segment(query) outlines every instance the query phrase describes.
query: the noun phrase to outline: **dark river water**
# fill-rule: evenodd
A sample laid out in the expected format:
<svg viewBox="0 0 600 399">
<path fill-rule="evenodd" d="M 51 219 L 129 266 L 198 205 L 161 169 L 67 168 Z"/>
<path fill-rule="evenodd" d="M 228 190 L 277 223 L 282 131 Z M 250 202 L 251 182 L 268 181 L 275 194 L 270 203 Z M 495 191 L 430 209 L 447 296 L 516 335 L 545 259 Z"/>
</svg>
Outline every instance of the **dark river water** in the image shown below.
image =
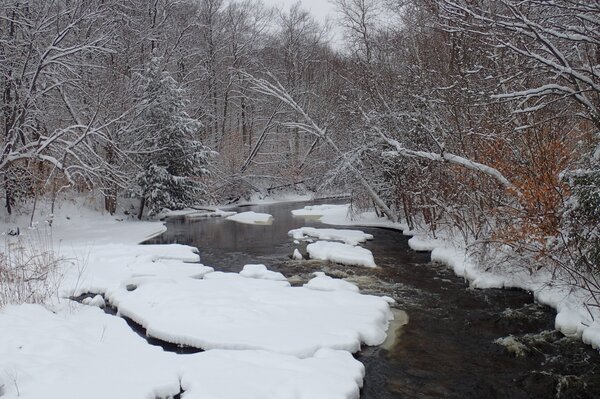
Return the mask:
<svg viewBox="0 0 600 399">
<path fill-rule="evenodd" d="M 305 254 L 305 243 L 297 245 L 287 234 L 290 229 L 306 226 L 327 227 L 313 220 L 292 216 L 291 210 L 304 207 L 306 202 L 240 207 L 232 210 L 264 212 L 273 214 L 273 225 L 246 225 L 218 218 L 208 218 L 190 222 L 182 218 L 169 218 L 166 232 L 148 243 L 181 243 L 199 248 L 202 263 L 218 270 L 239 272 L 246 263 L 263 263 L 273 270 L 280 271 L 295 284 L 301 284 L 311 278 L 314 271 L 324 271 L 330 275 L 350 280 L 361 288 L 361 292 L 391 296 L 396 300 L 399 318 L 408 315 L 408 324 L 393 327 L 396 338 L 382 347 L 365 347 L 356 357 L 366 365 L 366 378 L 360 399 L 417 398 L 600 398 L 600 358 L 597 352 L 576 339 L 564 337 L 553 330 L 554 311 L 534 303 L 532 295 L 519 290 L 471 290 L 463 279 L 455 276 L 447 266 L 431 263 L 429 253 L 417 253 L 409 248 L 406 237 L 397 231 L 377 228 L 357 228 L 375 236 L 365 246 L 373 252 L 378 269 L 343 266 L 314 260 L 293 260 L 289 258 L 295 247 Z M 493 341 L 510 336 L 515 352 Z"/>
</svg>

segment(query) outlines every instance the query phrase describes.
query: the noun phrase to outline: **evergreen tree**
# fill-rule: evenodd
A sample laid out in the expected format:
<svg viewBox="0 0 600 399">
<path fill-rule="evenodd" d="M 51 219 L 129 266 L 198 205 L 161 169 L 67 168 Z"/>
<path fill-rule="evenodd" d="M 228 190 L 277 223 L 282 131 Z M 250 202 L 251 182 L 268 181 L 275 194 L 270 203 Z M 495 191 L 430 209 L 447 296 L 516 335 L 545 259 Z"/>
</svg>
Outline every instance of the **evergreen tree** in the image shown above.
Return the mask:
<svg viewBox="0 0 600 399">
<path fill-rule="evenodd" d="M 570 240 L 578 251 L 575 260 L 584 271 L 590 273 L 597 273 L 600 269 L 600 144 L 591 155 L 589 163 L 574 173 L 570 180 L 572 195 L 566 215 L 566 220 Z"/>
<path fill-rule="evenodd" d="M 142 112 L 140 118 L 142 136 L 141 143 L 141 150 L 137 156 L 142 170 L 137 177 L 137 194 L 141 199 L 139 218 L 141 218 L 146 207 L 150 215 L 155 215 L 163 209 L 182 209 L 201 202 L 207 191 L 206 186 L 202 181 L 202 177 L 208 174 L 208 161 L 211 151 L 194 138 L 201 126 L 199 122 L 189 117 L 185 109 L 186 104 L 184 91 L 168 72 L 162 70 L 162 61 L 160 57 L 153 57 L 143 77 Z"/>
</svg>

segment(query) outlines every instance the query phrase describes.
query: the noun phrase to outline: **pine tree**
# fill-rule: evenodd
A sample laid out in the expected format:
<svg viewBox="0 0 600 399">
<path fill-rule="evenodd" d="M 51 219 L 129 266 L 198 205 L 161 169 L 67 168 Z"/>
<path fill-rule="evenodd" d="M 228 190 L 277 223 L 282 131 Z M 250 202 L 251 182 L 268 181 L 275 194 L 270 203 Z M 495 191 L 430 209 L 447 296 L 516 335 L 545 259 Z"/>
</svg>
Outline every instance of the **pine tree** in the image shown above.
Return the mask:
<svg viewBox="0 0 600 399">
<path fill-rule="evenodd" d="M 168 72 L 162 70 L 160 57 L 153 57 L 143 77 L 143 90 L 141 103 L 143 108 L 140 118 L 142 136 L 138 162 L 142 170 L 137 176 L 137 194 L 141 199 L 141 205 L 138 217 L 141 218 L 146 207 L 150 215 L 154 215 L 166 208 L 173 210 L 191 206 L 202 201 L 208 189 L 201 179 L 208 174 L 208 161 L 211 151 L 194 138 L 201 126 L 199 122 L 189 117 L 185 109 L 186 103 L 184 91 Z"/>
<path fill-rule="evenodd" d="M 576 261 L 585 272 L 597 273 L 600 268 L 600 145 L 597 145 L 589 158 L 589 162 L 570 177 L 572 196 L 566 214 L 567 227 L 570 239 L 578 251 Z"/>
</svg>

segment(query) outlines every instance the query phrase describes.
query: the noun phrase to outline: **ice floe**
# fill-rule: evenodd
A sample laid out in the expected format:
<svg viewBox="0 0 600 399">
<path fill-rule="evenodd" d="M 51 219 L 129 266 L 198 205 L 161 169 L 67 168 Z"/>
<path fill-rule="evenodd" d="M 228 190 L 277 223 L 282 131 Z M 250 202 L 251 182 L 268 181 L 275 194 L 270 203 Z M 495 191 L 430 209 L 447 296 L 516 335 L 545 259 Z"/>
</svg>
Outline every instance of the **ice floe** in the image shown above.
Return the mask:
<svg viewBox="0 0 600 399">
<path fill-rule="evenodd" d="M 260 279 L 282 281 L 287 281 L 284 275 L 278 272 L 271 271 L 263 264 L 247 264 L 239 274 L 244 277 Z"/>
<path fill-rule="evenodd" d="M 118 308 L 119 313 L 130 318 L 144 327 L 150 336 L 172 343 L 206 349 L 257 349 L 302 357 L 310 357 L 322 348 L 342 349 L 352 352 L 359 351 L 362 342 L 368 345 L 378 345 L 384 341 L 389 321 L 393 318 L 388 302 L 380 297 L 361 294 L 347 290 L 323 291 L 302 287 L 290 287 L 287 282 L 248 278 L 232 273 L 214 273 L 207 274 L 204 279 L 148 280 L 141 283 L 132 292 L 122 289 L 109 297 L 110 302 Z"/>
<path fill-rule="evenodd" d="M 322 228 L 302 227 L 297 229 L 291 230 L 287 233 L 296 240 L 304 239 L 306 235 L 317 238 L 320 240 L 328 240 L 341 241 L 350 245 L 357 245 L 373 238 L 373 235 L 365 233 L 359 230 L 339 229 Z"/>
<path fill-rule="evenodd" d="M 233 215 L 226 218 L 228 220 L 234 221 L 239 223 L 248 224 L 271 224 L 273 220 L 272 215 L 264 213 L 257 213 L 253 211 L 247 211 L 249 212 L 244 212 Z"/>
<path fill-rule="evenodd" d="M 373 255 L 369 249 L 337 242 L 322 241 L 318 241 L 307 245 L 307 251 L 311 258 L 314 259 L 325 260 L 351 266 L 376 267 Z"/>
</svg>

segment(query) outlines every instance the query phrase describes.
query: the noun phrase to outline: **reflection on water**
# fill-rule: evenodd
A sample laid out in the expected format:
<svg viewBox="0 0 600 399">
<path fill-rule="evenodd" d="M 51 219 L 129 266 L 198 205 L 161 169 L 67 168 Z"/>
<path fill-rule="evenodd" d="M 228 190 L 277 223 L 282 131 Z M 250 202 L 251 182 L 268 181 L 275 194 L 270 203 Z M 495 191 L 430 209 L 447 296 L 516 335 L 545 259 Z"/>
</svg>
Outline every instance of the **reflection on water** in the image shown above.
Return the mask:
<svg viewBox="0 0 600 399">
<path fill-rule="evenodd" d="M 233 210 L 271 213 L 275 222 L 270 226 L 241 224 L 219 218 L 187 221 L 183 218 L 169 220 L 167 233 L 150 241 L 154 243 L 180 243 L 199 247 L 202 263 L 226 271 L 240 271 L 245 263 L 265 263 L 270 269 L 282 272 L 297 286 L 311 279 L 313 271 L 323 271 L 332 276 L 346 279 L 358 285 L 362 292 L 389 296 L 395 298 L 398 317 L 390 331 L 396 335 L 387 346 L 364 348 L 357 358 L 365 364 L 367 373 L 361 399 L 433 398 L 600 398 L 600 365 L 598 353 L 575 339 L 565 338 L 556 333 L 541 333 L 553 329 L 553 310 L 534 304 L 531 294 L 516 290 L 471 290 L 445 266 L 432 264 L 427 253 L 416 253 L 408 248 L 407 239 L 399 232 L 384 229 L 360 228 L 365 232 L 374 235 L 374 239 L 364 245 L 373 252 L 378 269 L 342 266 L 319 261 L 293 260 L 289 258 L 296 247 L 304 254 L 306 243 L 295 244 L 287 234 L 289 230 L 303 226 L 324 227 L 315 220 L 291 216 L 291 210 L 304 207 L 305 202 L 245 207 Z M 511 334 L 530 348 L 525 356 L 517 357 L 493 341 Z"/>
</svg>

